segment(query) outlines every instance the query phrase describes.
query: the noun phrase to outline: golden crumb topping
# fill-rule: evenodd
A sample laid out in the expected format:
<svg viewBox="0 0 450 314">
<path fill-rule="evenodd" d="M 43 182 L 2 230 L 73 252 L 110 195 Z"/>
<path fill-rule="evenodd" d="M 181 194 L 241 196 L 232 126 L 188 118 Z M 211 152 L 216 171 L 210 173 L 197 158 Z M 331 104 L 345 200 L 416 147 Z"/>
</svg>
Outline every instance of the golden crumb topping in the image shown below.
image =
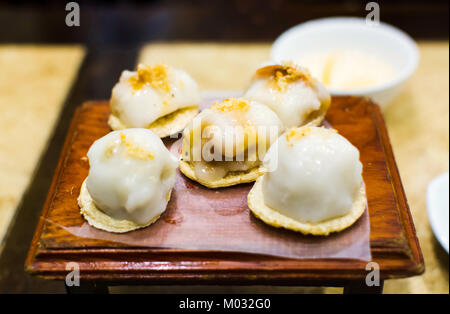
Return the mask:
<svg viewBox="0 0 450 314">
<path fill-rule="evenodd" d="M 121 132 L 120 135 L 120 142 L 114 141 L 108 144 L 105 150 L 104 155 L 105 159 L 108 159 L 112 157 L 112 155 L 118 152 L 121 145 L 125 146 L 123 153 L 124 156 L 144 161 L 149 160 L 154 160 L 154 155 L 149 151 L 140 147 L 134 143 L 127 139 L 125 134 Z"/>
<path fill-rule="evenodd" d="M 216 101 L 211 107 L 212 110 L 219 112 L 232 112 L 237 111 L 242 112 L 246 112 L 248 111 L 250 106 L 249 105 L 248 101 L 243 99 L 237 98 L 228 98 L 230 99 L 225 99 L 220 102 Z"/>
<path fill-rule="evenodd" d="M 279 91 L 284 92 L 287 88 L 289 84 L 296 81 L 301 80 L 310 87 L 315 87 L 310 73 L 306 68 L 299 68 L 295 67 L 290 63 L 285 63 L 282 65 L 272 65 L 260 68 L 256 71 L 256 76 L 263 77 L 269 77 L 269 84 L 273 87 Z"/>
<path fill-rule="evenodd" d="M 137 69 L 137 74 L 130 77 L 129 81 L 131 85 L 134 90 L 139 90 L 145 86 L 150 86 L 158 90 L 166 92 L 170 92 L 170 87 L 168 77 L 168 66 L 163 63 L 159 63 L 152 66 L 140 64 Z"/>
<path fill-rule="evenodd" d="M 323 137 L 328 137 L 339 132 L 335 129 L 316 128 L 304 127 L 298 128 L 294 127 L 286 131 L 286 140 L 288 145 L 291 146 L 296 142 L 300 140 L 300 139 L 313 132 L 316 134 L 320 133 Z"/>
<path fill-rule="evenodd" d="M 225 113 L 230 115 L 235 123 L 242 126 L 247 126 L 249 127 L 253 124 L 247 114 L 250 109 L 250 105 L 248 101 L 244 99 L 240 98 L 228 98 L 230 99 L 225 99 L 220 102 L 215 102 L 211 107 L 212 110 L 219 113 Z"/>
<path fill-rule="evenodd" d="M 103 156 L 105 160 L 110 159 L 115 152 L 117 147 L 114 142 L 109 142 L 111 143 L 108 143 L 103 154 Z"/>
<path fill-rule="evenodd" d="M 294 128 L 296 127 L 289 129 L 286 133 L 286 140 L 289 145 L 293 145 L 293 143 L 299 140 L 306 135 L 306 134 L 311 132 L 313 130 L 312 129 L 308 127 L 298 128 Z"/>
</svg>

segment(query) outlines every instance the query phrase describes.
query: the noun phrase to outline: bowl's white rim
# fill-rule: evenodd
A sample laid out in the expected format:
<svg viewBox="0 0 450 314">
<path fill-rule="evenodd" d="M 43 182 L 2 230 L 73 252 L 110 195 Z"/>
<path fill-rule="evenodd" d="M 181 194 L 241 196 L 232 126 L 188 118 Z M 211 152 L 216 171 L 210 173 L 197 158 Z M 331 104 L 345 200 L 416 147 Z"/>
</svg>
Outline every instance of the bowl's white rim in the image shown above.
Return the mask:
<svg viewBox="0 0 450 314">
<path fill-rule="evenodd" d="M 428 219 L 432 230 L 434 234 L 438 241 L 448 254 L 449 252 L 449 243 L 447 238 L 446 240 L 444 236 L 441 232 L 441 230 L 438 226 L 438 224 L 435 220 L 437 215 L 439 215 L 435 206 L 435 201 L 433 201 L 433 196 L 435 196 L 435 190 L 438 189 L 438 185 L 446 184 L 444 183 L 449 180 L 449 174 L 450 173 L 446 172 L 434 178 L 428 185 L 426 195 L 426 199 Z"/>
<path fill-rule="evenodd" d="M 410 56 L 408 64 L 404 69 L 400 71 L 396 78 L 390 80 L 382 84 L 367 88 L 363 88 L 351 90 L 341 90 L 328 88 L 329 92 L 334 95 L 364 95 L 377 93 L 400 85 L 410 77 L 415 71 L 419 63 L 419 51 L 417 45 L 414 41 L 408 34 L 396 27 L 380 21 L 379 27 L 397 37 L 410 51 Z M 354 23 L 360 25 L 365 22 L 365 18 L 351 17 L 327 17 L 308 21 L 292 27 L 284 32 L 276 39 L 272 45 L 270 53 L 270 58 L 274 61 L 279 60 L 276 56 L 281 49 L 280 46 L 289 37 L 303 29 L 313 27 L 317 25 L 329 23 Z"/>
</svg>

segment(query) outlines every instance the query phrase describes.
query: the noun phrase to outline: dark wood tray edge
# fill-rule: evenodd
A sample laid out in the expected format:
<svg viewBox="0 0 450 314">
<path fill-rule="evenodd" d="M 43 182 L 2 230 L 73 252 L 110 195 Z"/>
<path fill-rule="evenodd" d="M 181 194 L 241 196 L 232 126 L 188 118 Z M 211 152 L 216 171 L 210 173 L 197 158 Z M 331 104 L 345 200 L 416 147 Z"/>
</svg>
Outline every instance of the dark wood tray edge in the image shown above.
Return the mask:
<svg viewBox="0 0 450 314">
<path fill-rule="evenodd" d="M 415 266 L 419 274 L 422 274 L 425 270 L 425 266 L 423 256 L 417 236 L 409 206 L 404 189 L 402 184 L 400 175 L 391 144 L 385 122 L 379 106 L 368 99 L 368 102 L 372 104 L 372 111 L 375 117 L 378 121 L 379 131 L 380 131 L 379 135 L 382 139 L 383 147 L 386 156 L 388 156 L 387 160 L 389 174 L 393 183 L 393 188 L 397 197 L 395 198 L 400 202 L 399 211 L 401 218 L 401 223 L 405 237 L 404 239 L 407 245 L 404 246 L 404 252 L 408 255 L 410 255 L 411 261 Z"/>
</svg>

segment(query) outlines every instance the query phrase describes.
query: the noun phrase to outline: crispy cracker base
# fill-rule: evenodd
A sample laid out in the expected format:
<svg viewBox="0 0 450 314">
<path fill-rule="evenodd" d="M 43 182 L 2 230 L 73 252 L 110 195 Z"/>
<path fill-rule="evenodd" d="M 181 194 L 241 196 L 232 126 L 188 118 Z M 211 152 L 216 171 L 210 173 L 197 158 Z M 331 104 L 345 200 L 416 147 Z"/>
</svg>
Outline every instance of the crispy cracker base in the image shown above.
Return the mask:
<svg viewBox="0 0 450 314">
<path fill-rule="evenodd" d="M 316 223 L 311 223 L 301 222 L 288 217 L 269 207 L 264 202 L 264 198 L 262 190 L 262 183 L 265 177 L 263 176 L 258 178 L 248 195 L 248 205 L 253 214 L 267 224 L 275 227 L 288 229 L 299 232 L 306 235 L 310 234 L 320 236 L 326 236 L 331 233 L 341 231 L 349 227 L 359 219 L 364 212 L 366 207 L 366 197 L 365 188 L 361 186 L 360 193 L 354 202 L 351 211 L 346 215 Z"/>
<path fill-rule="evenodd" d="M 179 132 L 183 130 L 186 126 L 198 113 L 198 106 L 191 106 L 193 107 L 188 107 L 177 110 L 158 119 L 147 128 L 151 130 L 161 138 L 163 138 Z M 114 130 L 119 130 L 128 128 L 116 115 L 110 114 L 108 121 L 109 126 Z"/>
<path fill-rule="evenodd" d="M 179 164 L 179 168 L 182 173 L 187 177 L 209 188 L 215 188 L 231 186 L 243 183 L 247 183 L 255 181 L 259 176 L 263 174 L 263 171 L 261 167 L 256 167 L 251 169 L 247 171 L 235 171 L 228 173 L 225 177 L 218 180 L 212 181 L 206 181 L 198 178 L 195 174 L 194 167 L 191 163 L 181 160 Z"/>
<path fill-rule="evenodd" d="M 325 117 L 327 111 L 331 103 L 331 101 L 328 101 L 323 103 L 322 104 L 320 108 L 320 109 L 314 112 L 312 117 L 310 117 L 310 121 L 309 121 L 303 126 L 320 126 Z"/>
<path fill-rule="evenodd" d="M 305 126 L 320 126 L 323 120 L 324 120 L 325 114 L 324 112 L 324 114 L 313 119 L 304 125 Z"/>
<path fill-rule="evenodd" d="M 142 225 L 140 225 L 128 220 L 121 220 L 115 219 L 107 215 L 100 210 L 95 204 L 92 198 L 87 189 L 85 180 L 82 185 L 78 199 L 78 203 L 80 208 L 80 212 L 84 217 L 90 225 L 98 229 L 104 230 L 110 232 L 119 233 L 123 233 L 146 227 L 157 221 L 160 215 L 157 216 L 147 223 Z"/>
</svg>

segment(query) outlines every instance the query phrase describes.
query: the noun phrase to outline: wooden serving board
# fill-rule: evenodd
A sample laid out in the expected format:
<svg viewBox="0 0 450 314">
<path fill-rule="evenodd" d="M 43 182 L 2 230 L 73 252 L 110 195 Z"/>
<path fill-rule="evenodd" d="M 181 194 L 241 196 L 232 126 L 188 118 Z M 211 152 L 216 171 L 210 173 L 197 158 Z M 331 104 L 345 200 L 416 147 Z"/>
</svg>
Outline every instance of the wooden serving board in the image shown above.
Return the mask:
<svg viewBox="0 0 450 314">
<path fill-rule="evenodd" d="M 76 202 L 80 187 L 88 172 L 88 162 L 83 158 L 93 141 L 110 132 L 107 121 L 110 112 L 108 101 L 95 101 L 86 103 L 77 109 L 67 136 L 59 161 L 26 262 L 26 269 L 29 273 L 50 279 L 64 279 L 67 273 L 66 262 L 77 262 L 80 267 L 80 275 L 83 280 L 103 281 L 112 284 L 150 283 L 207 284 L 276 284 L 299 285 L 313 284 L 342 285 L 363 280 L 367 274 L 366 267 L 367 262 L 347 259 L 289 259 L 272 256 L 230 252 L 202 251 L 132 247 L 115 242 L 77 237 L 59 226 L 79 226 L 83 221 Z M 404 277 L 421 274 L 424 270 L 424 262 L 383 119 L 379 107 L 366 99 L 354 97 L 335 97 L 326 118 L 329 123 L 360 150 L 367 193 L 371 233 L 370 240 L 373 261 L 379 263 L 381 279 Z"/>
</svg>

